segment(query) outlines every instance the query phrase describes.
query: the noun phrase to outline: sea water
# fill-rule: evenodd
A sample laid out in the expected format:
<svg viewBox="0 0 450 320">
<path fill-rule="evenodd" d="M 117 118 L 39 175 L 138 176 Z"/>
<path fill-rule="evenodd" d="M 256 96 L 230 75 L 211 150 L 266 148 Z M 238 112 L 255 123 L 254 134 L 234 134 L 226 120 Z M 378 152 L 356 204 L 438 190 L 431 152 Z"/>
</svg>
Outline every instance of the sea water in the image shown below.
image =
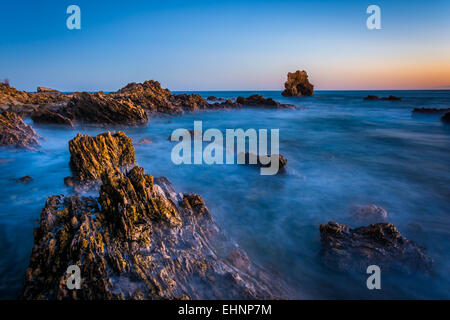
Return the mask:
<svg viewBox="0 0 450 320">
<path fill-rule="evenodd" d="M 205 98 L 211 95 L 228 99 L 256 93 L 301 107 L 297 109 L 264 109 L 250 108 L 192 113 L 179 116 L 151 118 L 147 126 L 138 128 L 108 127 L 104 128 L 78 127 L 74 130 L 51 126 L 35 125 L 28 119 L 42 139 L 40 152 L 0 149 L 0 299 L 16 298 L 20 295 L 33 244 L 33 229 L 38 226 L 41 210 L 48 196 L 58 194 L 72 194 L 73 190 L 64 185 L 63 178 L 70 175 L 68 143 L 78 132 L 93 135 L 109 130 L 121 130 L 134 139 L 137 163 L 155 177 L 166 176 L 179 192 L 198 193 L 203 197 L 215 220 L 247 253 L 252 260 L 289 286 L 291 298 L 329 299 L 450 298 L 450 171 L 450 126 L 442 123 L 439 115 L 412 115 L 414 107 L 450 108 L 450 91 L 317 91 L 315 97 L 297 98 L 282 97 L 279 91 L 247 92 L 220 92 L 198 92 Z M 396 225 L 403 235 L 424 247 L 434 262 L 433 273 L 390 274 L 381 272 L 382 290 L 368 290 L 366 286 L 367 273 L 339 272 L 322 264 L 319 225 L 333 220 L 356 228 L 362 224 L 352 219 L 351 210 L 354 205 L 381 205 L 388 213 L 388 221 Z M 168 140 L 172 131 L 179 128 L 192 129 L 195 120 L 202 121 L 203 129 L 216 128 L 223 132 L 227 129 L 280 129 L 280 153 L 289 160 L 285 171 L 275 176 L 262 176 L 256 167 L 237 165 L 176 165 L 171 162 L 171 152 L 175 143 Z M 362 101 L 368 94 L 401 96 L 403 101 Z M 20 184 L 15 181 L 26 174 L 34 178 L 30 184 Z M 137 145 L 141 138 L 150 138 L 152 143 Z"/>
</svg>

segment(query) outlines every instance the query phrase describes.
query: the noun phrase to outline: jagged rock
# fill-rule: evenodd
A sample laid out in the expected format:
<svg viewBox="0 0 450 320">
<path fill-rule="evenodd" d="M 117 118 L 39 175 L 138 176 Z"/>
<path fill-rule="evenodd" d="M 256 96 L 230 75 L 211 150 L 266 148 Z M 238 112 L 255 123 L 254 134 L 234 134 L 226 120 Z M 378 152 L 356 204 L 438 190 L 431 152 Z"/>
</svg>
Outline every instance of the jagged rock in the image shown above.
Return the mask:
<svg viewBox="0 0 450 320">
<path fill-rule="evenodd" d="M 369 204 L 371 205 L 361 206 L 356 206 L 352 208 L 352 215 L 354 220 L 361 222 L 372 223 L 383 222 L 387 220 L 387 211 L 384 209 L 380 207 L 373 204 Z"/>
<path fill-rule="evenodd" d="M 69 187 L 74 187 L 74 185 L 73 178 L 69 176 L 68 176 L 64 178 L 64 184 Z"/>
<path fill-rule="evenodd" d="M 18 179 L 17 178 L 17 183 L 23 184 L 27 184 L 33 181 L 33 178 L 32 177 L 27 175 L 27 176 L 22 177 Z"/>
<path fill-rule="evenodd" d="M 45 107 L 42 107 L 35 111 L 31 114 L 31 119 L 36 123 L 53 124 L 57 124 L 69 126 L 73 128 L 74 127 L 73 123 L 69 118 L 64 116 Z"/>
<path fill-rule="evenodd" d="M 115 99 L 101 92 L 91 94 L 91 93 L 84 92 L 74 96 L 69 102 L 64 110 L 67 117 L 77 122 L 87 123 L 108 124 L 142 125 L 148 123 L 148 116 L 144 109 L 136 105 L 129 100 L 125 99 Z"/>
<path fill-rule="evenodd" d="M 413 113 L 431 114 L 443 114 L 447 112 L 450 112 L 450 108 L 413 108 Z"/>
<path fill-rule="evenodd" d="M 37 88 L 37 92 L 40 93 L 50 93 L 59 94 L 60 92 L 60 91 L 53 89 L 49 88 L 41 87 L 38 86 Z"/>
<path fill-rule="evenodd" d="M 202 109 L 206 109 L 210 107 L 210 105 L 198 94 L 179 94 L 175 95 L 171 95 L 170 100 L 174 105 L 175 106 L 187 111 L 196 111 Z"/>
<path fill-rule="evenodd" d="M 425 250 L 413 242 L 402 236 L 395 226 L 389 223 L 378 223 L 363 227 L 352 229 L 346 225 L 333 222 L 329 222 L 328 224 L 320 226 L 323 259 L 326 264 L 332 268 L 347 272 L 354 271 L 365 272 L 368 265 L 378 265 L 382 270 L 399 269 L 403 271 L 412 272 L 418 269 L 426 271 L 430 271 L 432 266 L 432 260 L 425 254 Z"/>
<path fill-rule="evenodd" d="M 49 197 L 41 215 L 40 226 L 35 232 L 35 245 L 31 255 L 22 297 L 26 299 L 270 299 L 282 294 L 282 289 L 270 282 L 266 273 L 250 262 L 244 253 L 240 254 L 232 253 L 237 247 L 226 238 L 213 221 L 201 197 L 197 195 L 184 195 L 180 201 L 174 202 L 168 194 L 172 192 L 153 183 L 153 178 L 138 167 L 134 167 L 127 175 L 117 172 L 104 175 L 98 203 L 95 198 L 87 198 L 55 196 Z M 69 265 L 78 265 L 81 270 L 81 290 L 67 290 L 66 283 L 69 276 L 66 272 Z"/>
<path fill-rule="evenodd" d="M 291 107 L 295 107 L 295 106 L 287 104 L 282 104 L 278 102 L 277 102 L 271 98 L 267 98 L 267 99 L 263 96 L 261 95 L 255 94 L 245 98 L 240 96 L 236 99 L 236 103 L 242 105 L 250 106 L 269 107 L 276 108 Z"/>
<path fill-rule="evenodd" d="M 370 100 L 379 100 L 379 97 L 375 95 L 369 95 L 363 99 L 367 101 Z"/>
<path fill-rule="evenodd" d="M 85 183 L 98 182 L 102 175 L 105 171 L 110 172 L 120 169 L 125 169 L 130 167 L 136 163 L 134 147 L 132 143 L 132 139 L 128 137 L 122 132 L 118 132 L 114 134 L 107 132 L 94 137 L 79 134 L 69 142 L 69 150 L 71 155 L 70 162 L 70 167 L 73 173 L 73 177 L 77 183 Z"/>
<path fill-rule="evenodd" d="M 285 89 L 282 93 L 283 96 L 314 96 L 314 89 L 313 91 L 314 86 L 309 82 L 308 77 L 306 71 L 300 71 L 298 70 L 294 73 L 288 73 L 287 80 L 285 83 Z"/>
<path fill-rule="evenodd" d="M 47 93 L 28 93 L 24 91 L 20 91 L 15 88 L 8 85 L 9 84 L 0 83 L 0 105 L 13 106 L 27 105 L 28 104 L 33 105 L 37 105 L 47 103 L 54 103 L 63 101 L 67 101 L 68 96 L 64 95 L 58 95 Z"/>
<path fill-rule="evenodd" d="M 21 117 L 16 114 L 7 111 L 3 111 L 0 115 L 0 146 L 12 146 L 24 148 L 28 149 L 33 150 L 39 145 L 38 139 L 39 137 L 36 133 L 32 127 L 24 123 Z"/>
<path fill-rule="evenodd" d="M 445 113 L 442 117 L 441 120 L 441 121 L 445 123 L 450 123 L 450 112 Z"/>
<path fill-rule="evenodd" d="M 213 101 L 225 101 L 225 99 L 220 97 L 210 96 L 206 98 L 208 99 L 206 100 Z"/>
</svg>

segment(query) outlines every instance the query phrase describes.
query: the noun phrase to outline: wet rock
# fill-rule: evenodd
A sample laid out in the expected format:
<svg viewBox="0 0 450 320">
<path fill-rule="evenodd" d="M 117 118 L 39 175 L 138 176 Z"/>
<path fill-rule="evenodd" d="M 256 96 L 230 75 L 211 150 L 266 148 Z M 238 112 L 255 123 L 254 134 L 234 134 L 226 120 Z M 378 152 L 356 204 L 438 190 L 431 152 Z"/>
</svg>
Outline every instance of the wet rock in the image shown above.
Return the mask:
<svg viewBox="0 0 450 320">
<path fill-rule="evenodd" d="M 60 114 L 49 109 L 50 108 L 40 108 L 32 113 L 31 115 L 31 119 L 36 123 L 51 124 L 56 124 L 69 126 L 73 128 L 74 126 L 72 121 L 68 118 Z"/>
<path fill-rule="evenodd" d="M 27 176 L 22 177 L 18 179 L 17 178 L 17 183 L 23 184 L 27 184 L 33 181 L 33 178 L 32 177 L 27 175 Z"/>
<path fill-rule="evenodd" d="M 64 178 L 64 184 L 69 187 L 74 187 L 74 185 L 73 178 L 69 176 L 68 176 Z"/>
<path fill-rule="evenodd" d="M 244 152 L 246 153 L 242 155 L 242 153 L 238 154 L 238 158 L 239 157 L 243 156 L 245 160 L 245 164 L 247 165 L 252 164 L 251 161 L 253 162 L 255 161 L 250 159 L 255 159 L 256 161 L 256 165 L 260 166 L 261 167 L 270 167 L 270 162 L 266 164 L 267 160 L 265 162 L 262 156 L 253 154 L 254 153 Z M 284 156 L 275 154 L 274 155 L 270 155 L 271 158 L 271 162 L 273 158 L 274 159 L 278 158 L 279 164 L 279 171 L 283 171 L 283 170 L 287 164 L 287 160 Z"/>
<path fill-rule="evenodd" d="M 441 120 L 441 121 L 445 123 L 450 123 L 450 112 L 445 113 L 442 117 Z"/>
<path fill-rule="evenodd" d="M 445 114 L 446 112 L 450 112 L 450 108 L 414 108 L 413 111 L 413 113 L 427 114 Z"/>
<path fill-rule="evenodd" d="M 73 177 L 77 183 L 85 183 L 98 182 L 104 172 L 111 172 L 120 169 L 125 169 L 134 165 L 136 161 L 134 147 L 132 143 L 132 139 L 128 137 L 122 132 L 118 132 L 114 134 L 107 132 L 94 137 L 79 134 L 69 142 L 69 150 L 71 155 L 70 162 L 70 167 L 73 173 Z"/>
<path fill-rule="evenodd" d="M 39 144 L 38 139 L 39 137 L 36 133 L 32 127 L 24 123 L 21 117 L 16 114 L 6 111 L 0 112 L 0 146 L 10 146 L 35 150 Z"/>
<path fill-rule="evenodd" d="M 354 206 L 352 209 L 352 213 L 353 219 L 360 222 L 371 223 L 383 222 L 386 221 L 388 216 L 387 211 L 380 207 L 373 204 L 369 204 L 371 205 L 361 206 Z"/>
<path fill-rule="evenodd" d="M 375 95 L 369 95 L 363 99 L 367 101 L 370 100 L 379 100 L 379 97 Z"/>
<path fill-rule="evenodd" d="M 140 145 L 152 143 L 152 140 L 148 138 L 143 138 L 139 140 L 137 144 Z"/>
<path fill-rule="evenodd" d="M 126 99 L 115 99 L 101 92 L 92 94 L 90 93 L 84 92 L 72 97 L 64 111 L 67 117 L 77 122 L 103 124 L 109 124 L 142 125 L 148 123 L 148 116 L 144 109 L 130 101 Z"/>
<path fill-rule="evenodd" d="M 226 238 L 214 222 L 201 197 L 197 195 L 184 195 L 181 201 L 175 202 L 167 197 L 163 188 L 154 184 L 152 176 L 145 174 L 143 168 L 135 167 L 126 174 L 119 172 L 105 174 L 97 203 L 95 198 L 88 198 L 55 196 L 49 197 L 41 215 L 40 226 L 35 232 L 35 244 L 31 255 L 22 297 L 26 299 L 257 299 L 270 299 L 281 295 L 283 291 L 275 284 L 270 281 L 266 273 L 247 259 L 245 253 L 235 254 L 236 245 Z M 79 265 L 82 277 L 81 290 L 67 290 L 66 283 L 69 276 L 66 272 L 68 265 Z"/>
<path fill-rule="evenodd" d="M 210 105 L 198 94 L 179 94 L 175 95 L 171 95 L 170 100 L 173 104 L 175 108 L 181 108 L 186 111 L 196 111 L 209 108 Z"/>
<path fill-rule="evenodd" d="M 293 96 L 291 97 L 300 96 L 314 96 L 314 89 L 313 91 L 314 86 L 309 82 L 308 77 L 306 71 L 301 71 L 297 70 L 296 72 L 292 73 L 288 72 L 287 80 L 285 83 L 285 89 L 282 93 L 283 96 Z"/>
<path fill-rule="evenodd" d="M 402 99 L 402 98 L 391 95 L 390 95 L 387 97 L 381 97 L 381 98 L 377 96 L 373 95 L 369 95 L 363 99 L 366 101 L 375 100 L 393 101 L 401 101 Z"/>
<path fill-rule="evenodd" d="M 394 269 L 409 272 L 413 272 L 419 269 L 426 271 L 430 271 L 432 267 L 432 261 L 426 254 L 424 249 L 413 242 L 402 236 L 395 226 L 389 223 L 378 223 L 363 227 L 352 229 L 346 225 L 333 222 L 329 222 L 328 224 L 320 226 L 320 230 L 322 246 L 322 253 L 325 264 L 332 268 L 348 272 L 355 271 L 362 272 L 366 271 L 367 266 L 374 264 L 379 266 L 383 270 L 389 270 Z"/>
<path fill-rule="evenodd" d="M 236 99 L 236 103 L 242 105 L 250 106 L 267 107 L 277 108 L 290 107 L 295 107 L 292 105 L 286 104 L 282 104 L 276 101 L 271 98 L 265 98 L 265 97 L 261 95 L 256 94 L 250 96 L 246 98 L 240 96 Z"/>
</svg>

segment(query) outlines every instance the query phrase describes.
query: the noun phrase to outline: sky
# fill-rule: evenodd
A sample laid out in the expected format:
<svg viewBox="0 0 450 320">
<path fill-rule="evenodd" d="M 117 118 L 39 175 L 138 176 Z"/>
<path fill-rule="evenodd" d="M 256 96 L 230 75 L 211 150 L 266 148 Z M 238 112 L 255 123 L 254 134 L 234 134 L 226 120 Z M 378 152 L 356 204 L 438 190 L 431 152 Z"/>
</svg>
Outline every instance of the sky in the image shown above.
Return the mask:
<svg viewBox="0 0 450 320">
<path fill-rule="evenodd" d="M 364 1 L 355 0 L 293 1 L 276 0 L 270 1 L 201 0 L 129 1 L 76 0 L 34 1 L 15 0 L 0 2 L 0 79 L 8 78 L 11 84 L 21 90 L 35 91 L 37 86 L 51 87 L 63 91 L 115 91 L 130 82 L 140 82 L 153 79 L 172 90 L 281 90 L 288 71 L 306 70 L 316 90 L 413 89 L 450 89 L 450 0 L 420 1 L 416 0 Z M 366 26 L 367 6 L 377 4 L 381 10 L 381 30 L 369 30 Z M 66 27 L 67 7 L 74 4 L 81 8 L 81 30 L 70 30 Z"/>
</svg>

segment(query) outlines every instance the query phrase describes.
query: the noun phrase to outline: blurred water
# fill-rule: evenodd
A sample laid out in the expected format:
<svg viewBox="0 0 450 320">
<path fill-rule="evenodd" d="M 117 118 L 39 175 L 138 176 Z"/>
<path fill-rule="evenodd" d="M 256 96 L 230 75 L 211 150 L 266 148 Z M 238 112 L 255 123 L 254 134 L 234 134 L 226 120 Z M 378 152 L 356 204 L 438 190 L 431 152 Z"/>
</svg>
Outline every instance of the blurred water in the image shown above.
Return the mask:
<svg viewBox="0 0 450 320">
<path fill-rule="evenodd" d="M 449 210 L 450 188 L 450 127 L 439 122 L 439 115 L 412 116 L 411 112 L 414 107 L 450 108 L 450 91 L 414 91 L 376 92 L 378 96 L 396 95 L 404 98 L 401 102 L 361 100 L 370 92 L 356 91 L 320 91 L 310 98 L 284 98 L 277 92 L 260 92 L 199 92 L 204 97 L 211 95 L 227 98 L 259 93 L 283 102 L 305 107 L 301 110 L 265 110 L 249 109 L 195 113 L 177 117 L 150 119 L 148 127 L 138 128 L 80 128 L 69 130 L 45 126 L 35 126 L 36 131 L 43 137 L 41 152 L 31 152 L 0 150 L 0 298 L 16 298 L 20 293 L 24 274 L 33 244 L 33 231 L 47 196 L 72 192 L 63 185 L 63 177 L 70 175 L 68 141 L 79 132 L 93 135 L 108 130 L 121 129 L 134 139 L 138 164 L 153 176 L 168 176 L 179 192 L 194 192 L 202 195 L 214 218 L 247 252 L 253 260 L 282 277 L 295 291 L 293 298 L 450 298 L 450 241 L 450 215 Z M 382 274 L 382 290 L 369 291 L 366 287 L 366 274 L 339 273 L 322 265 L 319 253 L 320 245 L 319 225 L 333 220 L 358 227 L 348 214 L 350 206 L 374 203 L 388 210 L 389 221 L 395 224 L 404 235 L 424 246 L 435 262 L 434 273 L 430 275 Z M 169 158 L 174 143 L 167 140 L 172 131 L 178 128 L 192 129 L 194 120 L 203 120 L 203 130 L 210 128 L 226 129 L 231 128 L 280 129 L 280 153 L 288 159 L 287 171 L 276 176 L 261 176 L 257 168 L 237 165 L 174 165 Z M 28 185 L 17 184 L 14 180 L 25 175 L 31 175 L 35 180 Z M 135 143 L 142 138 L 150 138 L 153 143 L 141 145 Z"/>
</svg>

